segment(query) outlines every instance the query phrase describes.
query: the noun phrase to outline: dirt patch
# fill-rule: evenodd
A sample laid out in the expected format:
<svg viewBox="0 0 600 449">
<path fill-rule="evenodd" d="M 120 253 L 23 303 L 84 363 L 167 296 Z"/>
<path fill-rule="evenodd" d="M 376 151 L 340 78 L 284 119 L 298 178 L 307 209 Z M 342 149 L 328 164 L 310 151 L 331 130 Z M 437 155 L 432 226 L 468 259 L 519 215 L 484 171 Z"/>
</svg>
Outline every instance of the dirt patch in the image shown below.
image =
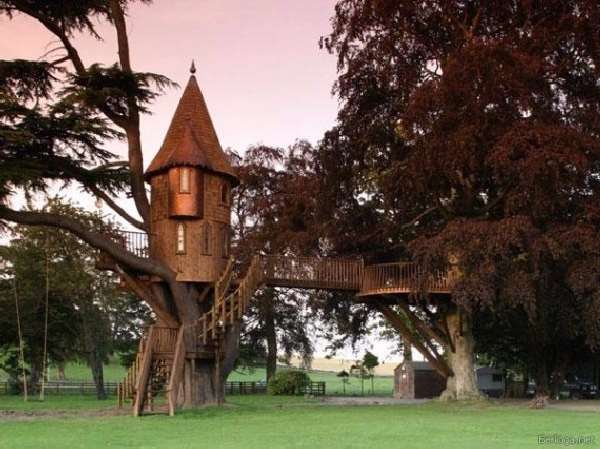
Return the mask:
<svg viewBox="0 0 600 449">
<path fill-rule="evenodd" d="M 121 416 L 130 414 L 130 409 L 105 408 L 107 409 L 87 410 L 55 410 L 33 411 L 24 411 L 0 410 L 0 421 L 30 421 L 38 419 L 44 419 L 48 418 L 55 419 L 62 419 L 86 417 L 98 417 Z"/>
<path fill-rule="evenodd" d="M 600 400 L 562 400 L 560 401 L 551 401 L 547 407 L 548 409 L 552 409 L 572 411 L 596 412 L 600 412 Z"/>
</svg>

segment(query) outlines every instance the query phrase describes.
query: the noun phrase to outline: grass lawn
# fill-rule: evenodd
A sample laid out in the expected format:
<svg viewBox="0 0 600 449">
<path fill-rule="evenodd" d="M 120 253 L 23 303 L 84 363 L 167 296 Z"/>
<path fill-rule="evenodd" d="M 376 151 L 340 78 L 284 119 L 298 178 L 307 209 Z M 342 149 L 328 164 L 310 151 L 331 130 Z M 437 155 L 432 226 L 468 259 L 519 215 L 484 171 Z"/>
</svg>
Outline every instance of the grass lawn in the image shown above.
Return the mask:
<svg viewBox="0 0 600 449">
<path fill-rule="evenodd" d="M 46 416 L 33 419 L 0 418 L 0 449 L 26 449 L 53 448 L 86 449 L 105 448 L 168 449 L 206 448 L 217 449 L 314 449 L 461 448 L 493 448 L 512 449 L 538 447 L 537 438 L 538 434 L 591 435 L 600 443 L 600 415 L 596 413 L 552 410 L 533 411 L 522 406 L 489 404 L 443 404 L 435 402 L 417 405 L 372 406 L 331 406 L 300 398 L 257 396 L 235 396 L 230 398 L 226 407 L 183 412 L 172 418 L 160 415 L 135 418 L 128 416 L 89 416 L 73 413 L 67 416 Z M 74 410 L 76 400 L 71 397 L 53 405 L 56 411 L 62 408 Z M 4 398 L 0 397 L 1 408 L 7 409 Z"/>
</svg>

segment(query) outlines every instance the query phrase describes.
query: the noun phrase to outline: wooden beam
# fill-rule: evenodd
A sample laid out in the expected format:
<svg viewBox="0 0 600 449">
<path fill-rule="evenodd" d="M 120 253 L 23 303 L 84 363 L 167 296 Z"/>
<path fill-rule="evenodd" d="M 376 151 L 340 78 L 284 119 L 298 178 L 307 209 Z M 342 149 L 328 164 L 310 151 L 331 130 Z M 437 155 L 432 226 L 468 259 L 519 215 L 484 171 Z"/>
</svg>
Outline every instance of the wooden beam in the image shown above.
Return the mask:
<svg viewBox="0 0 600 449">
<path fill-rule="evenodd" d="M 170 377 L 167 392 L 168 397 L 169 415 L 172 416 L 175 414 L 180 387 L 183 376 L 185 357 L 186 352 L 184 336 L 185 331 L 185 327 L 181 326 L 178 332 L 177 339 Z"/>
<path fill-rule="evenodd" d="M 150 326 L 149 332 L 147 341 L 138 376 L 136 384 L 136 391 L 133 409 L 133 416 L 139 416 L 142 414 L 144 405 L 146 399 L 148 382 L 151 372 L 154 338 L 154 327 Z"/>
<path fill-rule="evenodd" d="M 398 331 L 399 331 L 404 339 L 409 342 L 429 361 L 434 369 L 444 377 L 448 377 L 453 375 L 451 368 L 448 365 L 442 358 L 436 356 L 432 353 L 429 350 L 423 343 L 414 337 L 411 331 L 398 314 L 389 306 L 381 304 L 376 304 L 376 308 L 385 316 L 393 327 Z"/>
</svg>

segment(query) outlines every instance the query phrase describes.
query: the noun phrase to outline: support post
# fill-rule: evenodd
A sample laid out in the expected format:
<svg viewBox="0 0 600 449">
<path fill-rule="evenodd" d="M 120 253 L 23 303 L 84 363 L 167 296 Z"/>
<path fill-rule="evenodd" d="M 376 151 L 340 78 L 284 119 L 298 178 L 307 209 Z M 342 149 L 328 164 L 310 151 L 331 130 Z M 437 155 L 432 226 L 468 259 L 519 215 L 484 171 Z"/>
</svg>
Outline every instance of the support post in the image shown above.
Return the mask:
<svg viewBox="0 0 600 449">
<path fill-rule="evenodd" d="M 133 416 L 140 416 L 143 410 L 145 399 L 146 399 L 148 382 L 151 372 L 154 338 L 154 327 L 152 326 L 149 330 L 148 338 L 145 347 L 144 353 L 138 374 L 133 410 Z"/>
</svg>

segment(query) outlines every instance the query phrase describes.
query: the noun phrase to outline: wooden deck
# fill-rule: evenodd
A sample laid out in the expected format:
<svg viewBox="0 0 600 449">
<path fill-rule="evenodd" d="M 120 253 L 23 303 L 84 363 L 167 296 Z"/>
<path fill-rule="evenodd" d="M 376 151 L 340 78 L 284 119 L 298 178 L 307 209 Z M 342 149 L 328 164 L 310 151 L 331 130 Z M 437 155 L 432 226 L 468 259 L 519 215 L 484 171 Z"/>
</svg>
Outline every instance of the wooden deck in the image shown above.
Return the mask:
<svg viewBox="0 0 600 449">
<path fill-rule="evenodd" d="M 119 403 L 121 407 L 126 399 L 132 398 L 134 416 L 141 414 L 160 388 L 167 393 L 169 415 L 174 414 L 182 380 L 185 358 L 214 358 L 217 364 L 221 362 L 223 338 L 225 329 L 241 320 L 256 290 L 265 285 L 277 287 L 347 291 L 361 297 L 371 297 L 375 300 L 388 301 L 391 294 L 414 294 L 420 292 L 431 294 L 450 294 L 455 277 L 451 271 L 428 274 L 415 263 L 403 262 L 367 265 L 359 259 L 273 256 L 255 255 L 241 280 L 234 282 L 233 277 L 234 262 L 231 258 L 214 286 L 215 298 L 212 307 L 190 326 L 175 328 L 152 326 L 141 341 L 136 359 L 118 389 Z M 190 331 L 196 342 L 196 352 L 188 353 L 185 348 L 184 337 Z M 137 240 L 136 252 L 144 251 Z"/>
<path fill-rule="evenodd" d="M 361 259 L 326 258 L 274 256 L 260 256 L 260 261 L 263 274 L 263 281 L 266 286 L 312 289 L 347 290 L 354 291 L 360 290 L 364 264 Z"/>
<path fill-rule="evenodd" d="M 361 296 L 395 294 L 408 294 L 420 292 L 434 294 L 450 294 L 456 277 L 452 271 L 439 271 L 433 274 L 427 273 L 414 263 L 408 262 L 397 262 L 395 263 L 377 264 L 366 266 L 363 273 L 361 287 L 357 295 Z"/>
<path fill-rule="evenodd" d="M 368 296 L 398 294 L 411 294 L 420 292 L 435 294 L 450 294 L 456 277 L 452 271 L 440 271 L 436 273 L 425 273 L 417 264 L 409 262 L 399 262 L 365 265 L 362 259 L 354 258 L 329 258 L 261 255 L 254 258 L 251 277 L 246 281 L 246 285 L 241 285 L 241 279 L 237 283 L 241 289 L 236 293 L 246 298 L 252 289 L 262 285 L 291 288 L 337 290 L 355 292 L 357 296 Z M 141 257 L 148 255 L 148 241 L 145 233 L 133 232 L 123 232 L 119 240 L 128 250 Z M 232 260 L 222 277 L 217 283 L 218 297 L 225 293 L 234 281 L 231 277 L 233 265 Z M 233 319 L 233 315 L 240 312 L 237 302 L 229 298 L 229 302 L 225 301 L 218 305 L 228 314 L 228 320 Z M 229 308 L 231 302 L 231 313 Z"/>
</svg>

